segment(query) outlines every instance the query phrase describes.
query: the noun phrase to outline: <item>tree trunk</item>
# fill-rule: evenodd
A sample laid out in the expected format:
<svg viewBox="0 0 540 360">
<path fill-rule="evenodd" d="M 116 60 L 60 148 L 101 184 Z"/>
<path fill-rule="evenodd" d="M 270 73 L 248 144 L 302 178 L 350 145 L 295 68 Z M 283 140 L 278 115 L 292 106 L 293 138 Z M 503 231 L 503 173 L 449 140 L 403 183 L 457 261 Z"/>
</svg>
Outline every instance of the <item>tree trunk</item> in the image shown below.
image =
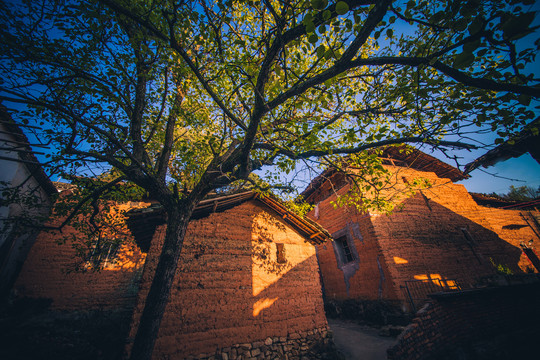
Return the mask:
<svg viewBox="0 0 540 360">
<path fill-rule="evenodd" d="M 191 215 L 196 204 L 184 204 L 188 206 L 177 206 L 168 212 L 167 227 L 163 247 L 141 317 L 131 353 L 130 360 L 150 360 L 157 337 L 161 322 L 168 300 L 181 252 L 184 239 Z"/>
</svg>

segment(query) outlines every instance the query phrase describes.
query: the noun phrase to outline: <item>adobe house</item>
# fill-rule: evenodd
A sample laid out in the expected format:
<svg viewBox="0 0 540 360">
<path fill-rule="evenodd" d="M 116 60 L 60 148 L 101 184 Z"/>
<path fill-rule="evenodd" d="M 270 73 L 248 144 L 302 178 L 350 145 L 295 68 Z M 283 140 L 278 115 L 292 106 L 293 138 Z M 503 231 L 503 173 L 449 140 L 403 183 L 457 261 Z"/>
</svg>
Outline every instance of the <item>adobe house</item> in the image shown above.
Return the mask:
<svg viewBox="0 0 540 360">
<path fill-rule="evenodd" d="M 18 124 L 13 120 L 5 107 L 0 105 L 0 191 L 2 195 L 0 200 L 0 299 L 5 297 L 9 292 L 31 247 L 35 240 L 38 233 L 37 228 L 49 215 L 51 205 L 57 192 L 35 156 L 28 139 L 23 132 Z M 29 227 L 27 223 L 32 223 L 33 227 Z M 9 193 L 14 194 L 10 200 Z"/>
<path fill-rule="evenodd" d="M 430 186 L 403 200 L 391 215 L 374 212 L 360 213 L 353 207 L 333 207 L 332 202 L 349 190 L 350 186 L 345 176 L 330 168 L 313 180 L 303 193 L 306 200 L 316 207 L 307 215 L 317 221 L 332 234 L 335 242 L 317 245 L 317 254 L 322 275 L 324 293 L 327 299 L 339 302 L 346 299 L 389 300 L 403 305 L 411 303 L 410 310 L 415 310 L 415 301 L 426 297 L 427 293 L 443 290 L 473 287 L 481 279 L 496 273 L 497 268 L 515 273 L 536 272 L 529 259 L 520 249 L 520 242 L 533 240 L 536 244 L 540 243 L 538 236 L 540 230 L 534 220 L 538 218 L 538 211 L 525 212 L 517 210 L 491 208 L 478 205 L 463 186 L 454 182 L 464 179 L 465 175 L 457 169 L 435 158 L 415 149 L 408 153 L 402 152 L 400 147 L 387 147 L 381 156 L 384 166 L 393 174 L 394 186 L 390 191 L 399 192 L 405 189 L 405 184 L 419 178 L 430 180 Z"/>
<path fill-rule="evenodd" d="M 321 244 L 330 238 L 329 234 L 314 222 L 299 217 L 289 211 L 277 200 L 251 192 L 245 192 L 202 201 L 197 208 L 189 225 L 177 273 L 155 347 L 154 358 L 198 358 L 226 359 L 247 358 L 283 358 L 286 352 L 289 359 L 295 359 L 307 354 L 313 358 L 329 344 L 327 323 L 323 307 L 321 288 L 314 244 Z M 116 253 L 119 258 L 98 272 L 63 272 L 62 268 L 74 259 L 74 250 L 69 246 L 56 244 L 54 236 L 42 233 L 32 250 L 15 286 L 20 296 L 50 298 L 52 308 L 60 310 L 121 309 L 132 308 L 133 315 L 127 351 L 130 347 L 151 281 L 165 233 L 163 209 L 155 205 L 143 208 L 136 204 L 139 209 L 130 210 L 128 224 L 136 241 L 121 246 Z"/>
</svg>

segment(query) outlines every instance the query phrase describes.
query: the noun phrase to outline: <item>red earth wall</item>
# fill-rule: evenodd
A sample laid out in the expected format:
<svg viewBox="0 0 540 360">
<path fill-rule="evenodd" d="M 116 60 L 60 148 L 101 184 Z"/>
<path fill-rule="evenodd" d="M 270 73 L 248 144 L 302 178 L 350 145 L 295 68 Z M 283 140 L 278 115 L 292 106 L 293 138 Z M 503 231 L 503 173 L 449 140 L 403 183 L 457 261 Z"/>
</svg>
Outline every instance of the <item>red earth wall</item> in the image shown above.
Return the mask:
<svg viewBox="0 0 540 360">
<path fill-rule="evenodd" d="M 375 213 L 361 214 L 351 207 L 334 208 L 331 203 L 336 200 L 336 195 L 344 194 L 348 189 L 346 185 L 326 198 L 321 196 L 318 200 L 318 222 L 332 233 L 356 224 L 361 236 L 353 236 L 359 261 L 352 275 L 338 268 L 335 252 L 330 243 L 318 246 L 318 254 L 326 296 L 332 299 L 361 298 L 373 299 L 382 298 L 386 299 L 405 298 L 402 286 L 409 280 L 430 280 L 437 288 L 439 279 L 455 281 L 463 287 L 472 286 L 481 278 L 495 273 L 495 265 L 504 265 L 515 273 L 531 271 L 530 263 L 519 247 L 520 241 L 539 238 L 518 211 L 487 208 L 477 205 L 463 185 L 453 183 L 449 180 L 440 178 L 434 173 L 387 165 L 394 175 L 394 185 L 386 194 L 399 194 L 405 190 L 405 181 L 411 183 L 416 177 L 429 180 L 430 186 L 419 191 L 411 197 L 402 197 L 398 206 L 391 215 Z M 314 209 L 309 216 L 316 218 Z"/>
<path fill-rule="evenodd" d="M 72 227 L 66 225 L 61 234 L 57 231 L 42 231 L 38 236 L 28 256 L 14 287 L 17 297 L 46 298 L 52 299 L 51 309 L 60 310 L 130 309 L 133 305 L 138 289 L 138 283 L 145 260 L 145 254 L 141 253 L 133 240 L 129 236 L 119 249 L 116 263 L 98 271 L 90 269 L 74 271 L 76 264 L 83 262 L 74 246 L 86 240 L 83 235 Z M 69 240 L 65 243 L 61 243 L 62 239 L 73 235 L 76 240 Z"/>
<path fill-rule="evenodd" d="M 154 358 L 184 358 L 190 356 L 212 356 L 225 353 L 229 359 L 240 355 L 252 358 L 263 358 L 272 354 L 279 357 L 279 352 L 290 346 L 291 351 L 301 351 L 302 344 L 294 339 L 304 341 L 307 350 L 309 337 L 319 340 L 326 337 L 327 322 L 324 314 L 315 248 L 270 210 L 254 200 L 229 210 L 190 222 L 176 276 L 161 326 L 154 353 Z M 131 333 L 133 339 L 164 238 L 165 226 L 160 226 L 154 236 L 143 275 Z M 286 263 L 277 263 L 277 243 L 283 244 Z"/>
</svg>

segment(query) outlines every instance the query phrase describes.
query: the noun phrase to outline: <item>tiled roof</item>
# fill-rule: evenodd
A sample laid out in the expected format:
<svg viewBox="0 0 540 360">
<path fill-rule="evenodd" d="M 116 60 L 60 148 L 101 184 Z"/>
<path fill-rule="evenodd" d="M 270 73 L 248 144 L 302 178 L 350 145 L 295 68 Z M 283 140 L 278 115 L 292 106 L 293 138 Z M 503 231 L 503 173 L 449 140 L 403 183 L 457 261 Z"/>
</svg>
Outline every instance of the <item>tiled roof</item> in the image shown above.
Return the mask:
<svg viewBox="0 0 540 360">
<path fill-rule="evenodd" d="M 282 202 L 273 196 L 261 194 L 251 191 L 246 191 L 235 194 L 228 195 L 202 200 L 195 209 L 192 215 L 192 220 L 203 218 L 213 213 L 218 213 L 232 208 L 250 200 L 256 200 L 270 208 L 280 215 L 284 221 L 290 225 L 310 242 L 315 245 L 320 244 L 331 239 L 331 235 L 323 228 L 318 224 L 309 219 L 300 216 L 290 211 L 284 206 Z M 128 217 L 128 225 L 136 240 L 142 250 L 147 251 L 150 245 L 151 240 L 157 225 L 164 224 L 166 215 L 164 208 L 157 203 L 146 208 L 133 209 L 126 214 Z"/>
<path fill-rule="evenodd" d="M 410 147 L 405 152 L 403 146 L 389 146 L 384 148 L 380 156 L 385 164 L 407 167 L 423 171 L 433 172 L 442 178 L 447 178 L 454 182 L 465 179 L 469 177 L 458 169 L 434 157 L 414 148 Z M 306 199 L 320 186 L 330 177 L 338 171 L 333 168 L 329 168 L 311 181 L 311 182 L 302 193 L 305 199 Z"/>
</svg>

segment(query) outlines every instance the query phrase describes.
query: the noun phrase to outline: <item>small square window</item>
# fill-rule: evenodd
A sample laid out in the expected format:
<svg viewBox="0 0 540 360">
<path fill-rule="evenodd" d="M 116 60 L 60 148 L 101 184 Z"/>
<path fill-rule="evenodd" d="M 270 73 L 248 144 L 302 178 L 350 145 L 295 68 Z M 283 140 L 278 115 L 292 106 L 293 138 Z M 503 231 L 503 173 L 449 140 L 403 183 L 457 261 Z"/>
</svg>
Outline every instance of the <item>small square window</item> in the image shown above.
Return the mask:
<svg viewBox="0 0 540 360">
<path fill-rule="evenodd" d="M 116 264 L 118 251 L 119 247 L 119 242 L 112 242 L 107 239 L 101 239 L 96 242 L 87 258 L 87 268 L 101 269 L 105 269 L 113 266 Z"/>
<path fill-rule="evenodd" d="M 342 268 L 344 265 L 355 262 L 359 261 L 358 253 L 352 234 L 354 227 L 351 223 L 347 227 L 333 234 L 332 235 L 334 239 L 333 243 L 334 251 L 336 257 L 337 263 L 338 268 Z M 361 241 L 361 236 L 358 231 L 354 231 L 355 236 L 357 236 Z"/>
<path fill-rule="evenodd" d="M 343 262 L 346 263 L 351 262 L 354 260 L 354 256 L 348 242 L 347 236 L 342 236 L 338 238 L 335 241 L 339 248 L 341 253 Z"/>
<path fill-rule="evenodd" d="M 285 251 L 284 244 L 280 243 L 276 243 L 276 251 L 277 263 L 278 263 L 282 264 L 287 262 L 285 255 Z"/>
</svg>

